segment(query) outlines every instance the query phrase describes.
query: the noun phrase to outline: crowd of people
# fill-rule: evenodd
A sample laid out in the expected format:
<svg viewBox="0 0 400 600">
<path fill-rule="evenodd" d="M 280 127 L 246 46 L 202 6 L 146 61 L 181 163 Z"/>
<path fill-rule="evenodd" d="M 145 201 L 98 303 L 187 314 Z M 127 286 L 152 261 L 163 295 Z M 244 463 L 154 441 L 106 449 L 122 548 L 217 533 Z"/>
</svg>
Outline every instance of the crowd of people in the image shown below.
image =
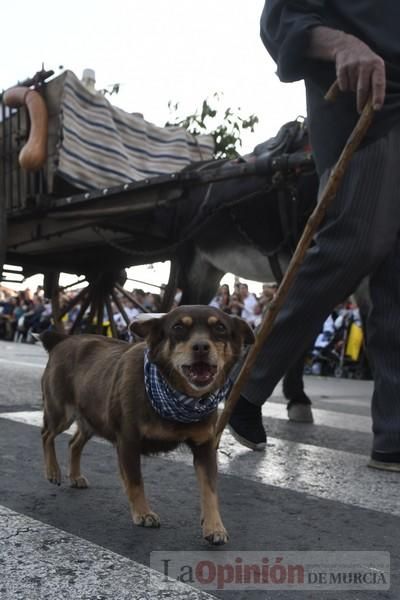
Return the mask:
<svg viewBox="0 0 400 600">
<path fill-rule="evenodd" d="M 263 284 L 262 291 L 259 296 L 249 291 L 248 284 L 238 282 L 234 284 L 234 288 L 231 294 L 229 285 L 225 284 L 221 285 L 215 297 L 211 300 L 210 305 L 221 309 L 229 314 L 239 316 L 248 322 L 252 327 L 256 328 L 262 321 L 263 315 L 273 298 L 277 288 L 276 282 Z"/>
<path fill-rule="evenodd" d="M 0 339 L 11 341 L 32 341 L 31 332 L 39 332 L 48 328 L 51 324 L 51 320 L 52 310 L 50 301 L 44 297 L 43 288 L 39 285 L 35 292 L 27 289 L 16 292 L 3 288 L 0 292 Z"/>
<path fill-rule="evenodd" d="M 17 292 L 3 288 L 0 292 L 0 339 L 12 341 L 35 342 L 34 333 L 40 333 L 52 325 L 52 308 L 50 300 L 45 297 L 43 287 L 39 285 L 34 293 L 29 289 Z M 257 327 L 261 321 L 263 313 L 272 299 L 276 289 L 276 283 L 264 284 L 262 293 L 258 296 L 250 292 L 247 283 L 236 283 L 232 292 L 227 284 L 221 285 L 216 295 L 210 303 L 228 313 L 243 317 L 252 327 Z M 160 312 L 163 289 L 162 287 L 159 294 L 146 292 L 141 289 L 135 289 L 126 295 L 118 293 L 119 305 L 112 303 L 113 320 L 121 340 L 129 338 L 126 315 L 131 322 L 140 312 Z M 67 331 L 71 328 L 79 313 L 81 304 L 77 302 L 63 317 L 64 326 Z M 79 292 L 79 290 L 71 291 L 60 291 L 59 303 L 61 308 L 68 305 Z M 90 331 L 90 326 L 87 319 L 89 311 L 89 307 L 80 327 L 81 332 Z M 106 334 L 110 334 L 109 317 L 105 310 L 103 325 Z M 175 305 L 179 304 L 182 293 L 178 290 L 175 297 Z"/>
<path fill-rule="evenodd" d="M 328 317 L 309 354 L 309 359 L 306 365 L 306 372 L 318 375 L 351 374 L 359 365 L 361 346 L 359 331 L 361 324 L 358 308 L 349 302 L 337 307 Z M 36 339 L 34 334 L 38 334 L 52 326 L 52 306 L 50 300 L 45 297 L 43 287 L 39 285 L 35 292 L 28 289 L 17 292 L 4 289 L 0 291 L 0 339 L 11 341 L 35 343 Z M 210 301 L 210 305 L 218 308 L 229 314 L 239 316 L 245 320 L 255 329 L 259 326 L 277 288 L 277 283 L 263 283 L 261 294 L 257 295 L 250 291 L 247 283 L 236 282 L 231 292 L 230 285 L 222 284 L 214 298 Z M 156 294 L 137 289 L 125 294 L 118 293 L 118 304 L 111 303 L 115 328 L 120 339 L 129 341 L 130 337 L 128 325 L 140 312 L 160 313 L 163 290 L 161 287 L 160 294 Z M 66 331 L 70 330 L 80 311 L 81 303 L 77 302 L 63 317 L 63 323 Z M 96 333 L 98 329 L 96 320 L 89 322 L 89 307 L 79 326 L 80 333 Z M 60 291 L 60 307 L 68 306 L 80 291 Z M 105 310 L 101 330 L 103 334 L 112 336 L 112 329 L 107 312 Z M 175 306 L 179 304 L 182 294 L 178 289 L 175 298 Z M 358 341 L 357 354 L 352 349 L 356 336 Z"/>
<path fill-rule="evenodd" d="M 33 334 L 38 334 L 52 326 L 52 302 L 45 297 L 43 286 L 38 286 L 34 293 L 29 289 L 16 292 L 6 288 L 0 289 L 0 339 L 10 341 L 35 343 L 36 339 Z M 137 289 L 127 296 L 118 294 L 119 303 L 129 322 L 139 313 L 146 311 L 159 312 L 161 296 L 157 294 L 145 293 L 142 289 Z M 123 318 L 118 306 L 112 303 L 113 318 L 116 328 L 121 339 L 128 339 L 127 320 Z M 82 304 L 78 302 L 72 306 L 70 310 L 66 312 L 62 320 L 66 331 L 71 328 L 79 313 Z M 69 305 L 81 290 L 67 291 L 60 291 L 59 303 L 61 310 Z M 92 325 L 88 320 L 90 310 L 89 307 L 79 327 L 80 332 L 94 332 Z M 108 314 L 105 310 L 102 326 L 102 332 L 111 336 L 111 331 Z"/>
</svg>

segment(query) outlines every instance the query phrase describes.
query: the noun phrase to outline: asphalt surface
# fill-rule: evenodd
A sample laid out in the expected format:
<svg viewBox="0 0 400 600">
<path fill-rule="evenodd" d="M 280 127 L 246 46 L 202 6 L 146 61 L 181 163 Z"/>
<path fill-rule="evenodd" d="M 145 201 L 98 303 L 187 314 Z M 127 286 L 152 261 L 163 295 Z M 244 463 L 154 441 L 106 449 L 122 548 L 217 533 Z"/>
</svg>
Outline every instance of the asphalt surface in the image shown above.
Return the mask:
<svg viewBox="0 0 400 600">
<path fill-rule="evenodd" d="M 151 551 L 210 552 L 200 535 L 198 491 L 190 456 L 185 450 L 144 460 L 144 482 L 153 508 L 161 517 L 162 527 L 155 530 L 137 528 L 131 524 L 127 501 L 119 479 L 114 449 L 106 443 L 93 439 L 84 450 L 83 467 L 91 486 L 86 490 L 71 489 L 65 481 L 58 488 L 44 480 L 40 436 L 40 377 L 47 357 L 40 346 L 0 342 L 0 520 L 0 564 L 6 577 L 0 581 L 0 600 L 56 598 L 207 598 L 188 587 L 174 587 L 168 592 L 162 591 L 157 580 L 150 587 L 146 584 Z M 219 491 L 221 512 L 231 540 L 224 548 L 211 549 L 214 557 L 225 551 L 263 553 L 325 551 L 371 551 L 391 553 L 391 585 L 389 590 L 289 590 L 277 589 L 208 591 L 212 596 L 228 600 L 289 599 L 363 600 L 400 598 L 400 510 L 399 493 L 400 475 L 371 470 L 366 468 L 371 440 L 369 410 L 371 383 L 308 377 L 307 389 L 313 400 L 316 424 L 312 425 L 288 423 L 279 389 L 265 408 L 265 421 L 269 434 L 267 453 L 254 453 L 241 448 L 226 432 L 219 457 Z M 62 470 L 66 472 L 68 433 L 58 437 L 57 451 Z"/>
</svg>

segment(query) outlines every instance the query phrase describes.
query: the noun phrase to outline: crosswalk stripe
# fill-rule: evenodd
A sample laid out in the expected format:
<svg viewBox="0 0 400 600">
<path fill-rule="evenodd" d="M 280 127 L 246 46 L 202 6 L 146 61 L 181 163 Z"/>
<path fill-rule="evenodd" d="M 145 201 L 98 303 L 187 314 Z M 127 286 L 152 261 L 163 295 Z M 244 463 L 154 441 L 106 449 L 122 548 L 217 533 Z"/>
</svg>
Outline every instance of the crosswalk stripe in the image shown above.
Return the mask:
<svg viewBox="0 0 400 600">
<path fill-rule="evenodd" d="M 224 474 L 234 476 L 327 500 L 337 501 L 345 504 L 373 510 L 393 515 L 400 516 L 400 506 L 398 502 L 398 491 L 399 479 L 398 474 L 371 470 L 366 467 L 368 457 L 339 450 L 334 450 L 303 443 L 293 442 L 270 437 L 266 453 L 248 451 L 238 444 L 229 433 L 225 432 L 221 443 L 219 455 L 219 471 Z M 32 425 L 42 426 L 42 415 L 40 411 L 28 411 L 30 412 L 0 413 L 0 417 Z M 179 450 L 162 458 L 192 465 L 192 459 L 189 453 Z"/>
<path fill-rule="evenodd" d="M 339 397 L 335 395 L 335 397 L 324 396 L 321 398 L 312 398 L 313 405 L 315 406 L 317 401 L 319 405 L 326 403 L 340 406 L 349 407 L 357 409 L 369 407 L 367 403 L 365 398 L 357 398 Z M 272 396 L 268 401 L 269 404 L 273 403 L 276 404 L 284 404 L 286 407 L 287 400 L 281 396 Z"/>
<path fill-rule="evenodd" d="M 313 408 L 314 424 L 319 425 L 357 432 L 367 433 L 371 433 L 372 429 L 372 422 L 370 417 L 342 412 Z M 263 416 L 287 420 L 287 414 L 286 405 L 274 402 L 266 402 L 263 406 Z"/>
<path fill-rule="evenodd" d="M 7 560 L 2 561 L 2 571 L 0 585 L 0 594 L 2 598 L 28 598 L 32 600 L 41 600 L 45 598 L 115 598 L 119 600 L 150 600 L 163 597 L 163 578 L 161 574 L 143 565 L 91 542 L 11 510 L 0 505 L 0 549 Z M 168 584 L 170 598 L 186 600 L 211 600 L 215 597 L 178 582 Z"/>
<path fill-rule="evenodd" d="M 371 418 L 355 415 L 351 415 L 347 413 L 341 413 L 319 409 L 313 409 L 314 420 L 316 425 L 321 425 L 358 432 L 371 433 Z M 41 411 L 22 411 L 20 412 L 0 413 L 0 417 L 32 425 L 42 426 L 42 415 Z M 286 406 L 275 403 L 264 405 L 263 413 L 264 417 L 270 417 L 287 421 Z"/>
<path fill-rule="evenodd" d="M 1 358 L 0 359 L 0 363 L 5 364 L 11 365 L 15 367 L 24 366 L 33 367 L 41 369 L 43 371 L 46 365 L 46 363 L 41 363 L 16 360 L 12 360 Z"/>
</svg>

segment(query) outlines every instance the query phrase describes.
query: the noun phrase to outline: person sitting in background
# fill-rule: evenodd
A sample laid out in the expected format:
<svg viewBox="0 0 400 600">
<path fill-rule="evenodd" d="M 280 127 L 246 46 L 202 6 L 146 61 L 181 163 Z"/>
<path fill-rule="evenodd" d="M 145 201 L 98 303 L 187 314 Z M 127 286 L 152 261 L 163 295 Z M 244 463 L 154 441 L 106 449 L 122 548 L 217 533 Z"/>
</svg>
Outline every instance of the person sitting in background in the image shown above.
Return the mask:
<svg viewBox="0 0 400 600">
<path fill-rule="evenodd" d="M 220 309 L 228 313 L 230 301 L 230 289 L 228 284 L 224 284 L 219 287 L 217 294 L 210 302 L 208 305 Z"/>
<path fill-rule="evenodd" d="M 220 289 L 221 289 L 220 302 L 220 309 L 226 312 L 227 312 L 230 302 L 230 289 L 228 284 L 223 284 Z"/>
<path fill-rule="evenodd" d="M 248 287 L 248 283 L 240 283 L 240 299 L 243 306 L 241 314 L 241 317 L 253 326 L 256 319 L 255 308 L 258 303 L 257 299 L 254 294 L 250 293 Z"/>
<path fill-rule="evenodd" d="M 252 324 L 255 329 L 259 327 L 261 325 L 263 318 L 263 307 L 260 301 L 257 298 L 257 303 L 254 307 L 254 319 Z"/>
<path fill-rule="evenodd" d="M 116 326 L 118 338 L 124 340 L 128 341 L 129 339 L 128 324 L 115 303 L 113 301 L 112 305 L 113 316 L 113 320 Z M 123 298 L 119 298 L 123 305 L 124 303 Z"/>
<path fill-rule="evenodd" d="M 17 304 L 17 298 L 14 296 L 7 296 L 4 300 L 0 302 L 0 336 L 7 340 L 12 340 L 14 336 L 14 329 L 15 319 L 14 314 Z"/>
<path fill-rule="evenodd" d="M 264 283 L 262 287 L 262 292 L 258 300 L 262 308 L 262 312 L 265 312 L 275 295 L 277 288 L 277 283 Z"/>
<path fill-rule="evenodd" d="M 232 315 L 241 316 L 243 307 L 243 304 L 241 303 L 239 295 L 237 293 L 233 293 L 230 297 L 230 301 L 227 312 Z"/>
<path fill-rule="evenodd" d="M 25 313 L 24 317 L 23 328 L 23 333 L 25 338 L 27 338 L 29 332 L 35 333 L 39 333 L 41 329 L 40 325 L 42 314 L 45 310 L 44 302 L 42 297 L 34 293 L 33 297 L 32 304 L 29 311 Z"/>
<path fill-rule="evenodd" d="M 139 314 L 142 312 L 133 301 L 129 299 L 124 297 L 123 302 L 124 308 L 127 315 L 131 321 Z"/>
<path fill-rule="evenodd" d="M 133 290 L 132 295 L 134 299 L 136 302 L 135 306 L 139 311 L 140 312 L 143 308 L 142 312 L 145 312 L 146 296 L 146 295 L 143 289 L 138 288 Z"/>
<path fill-rule="evenodd" d="M 150 292 L 146 292 L 144 300 L 143 305 L 148 311 L 156 313 L 161 311 L 159 309 L 160 305 L 160 299 L 159 301 L 160 296 L 158 294 L 154 294 Z"/>
</svg>

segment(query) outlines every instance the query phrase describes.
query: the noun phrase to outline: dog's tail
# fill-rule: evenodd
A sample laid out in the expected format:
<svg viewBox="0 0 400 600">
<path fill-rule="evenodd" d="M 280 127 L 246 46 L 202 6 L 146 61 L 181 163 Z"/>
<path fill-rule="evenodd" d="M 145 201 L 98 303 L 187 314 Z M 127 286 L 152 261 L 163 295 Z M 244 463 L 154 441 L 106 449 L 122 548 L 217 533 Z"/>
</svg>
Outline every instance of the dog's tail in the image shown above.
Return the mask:
<svg viewBox="0 0 400 600">
<path fill-rule="evenodd" d="M 59 343 L 66 339 L 69 337 L 65 334 L 50 330 L 47 330 L 40 334 L 40 339 L 45 349 L 49 352 Z"/>
</svg>

